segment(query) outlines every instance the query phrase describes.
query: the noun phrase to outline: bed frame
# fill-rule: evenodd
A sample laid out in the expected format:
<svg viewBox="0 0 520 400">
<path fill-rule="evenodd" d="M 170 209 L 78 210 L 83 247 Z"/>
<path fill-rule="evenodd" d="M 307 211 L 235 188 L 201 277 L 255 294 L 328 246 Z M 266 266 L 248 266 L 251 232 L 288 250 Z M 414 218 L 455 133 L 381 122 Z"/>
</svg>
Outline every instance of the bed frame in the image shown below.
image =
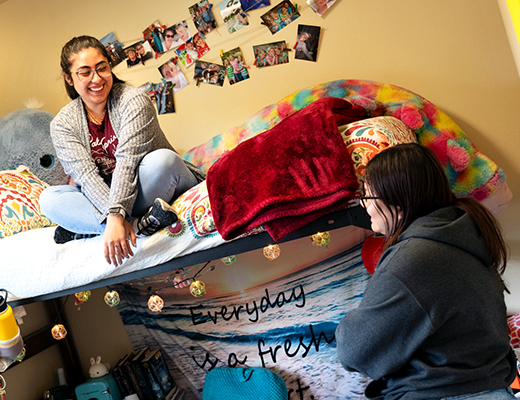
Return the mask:
<svg viewBox="0 0 520 400">
<path fill-rule="evenodd" d="M 91 290 L 159 274 L 177 269 L 207 262 L 234 254 L 238 254 L 262 248 L 274 242 L 267 232 L 257 234 L 228 242 L 216 247 L 175 258 L 167 262 L 152 267 L 97 281 L 84 285 L 38 296 L 11 301 L 8 303 L 13 307 L 41 301 L 49 300 L 83 291 Z M 370 218 L 363 207 L 358 205 L 347 209 L 331 213 L 299 229 L 278 242 L 281 243 L 312 235 L 318 232 L 328 231 L 351 225 L 362 228 L 370 229 Z"/>
</svg>

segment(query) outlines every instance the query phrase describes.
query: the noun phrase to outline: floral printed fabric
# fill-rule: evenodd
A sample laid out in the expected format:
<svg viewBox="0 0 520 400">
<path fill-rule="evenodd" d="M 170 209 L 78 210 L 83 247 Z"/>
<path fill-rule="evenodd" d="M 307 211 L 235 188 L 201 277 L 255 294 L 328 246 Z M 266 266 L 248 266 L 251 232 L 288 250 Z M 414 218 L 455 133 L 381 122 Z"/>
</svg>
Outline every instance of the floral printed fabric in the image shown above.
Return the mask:
<svg viewBox="0 0 520 400">
<path fill-rule="evenodd" d="M 39 205 L 39 198 L 40 194 L 48 185 L 39 179 L 31 173 L 28 167 L 20 166 L 14 170 L 0 171 L 0 238 L 4 238 L 21 232 L 36 228 L 51 226 L 51 222 L 41 213 Z"/>
</svg>

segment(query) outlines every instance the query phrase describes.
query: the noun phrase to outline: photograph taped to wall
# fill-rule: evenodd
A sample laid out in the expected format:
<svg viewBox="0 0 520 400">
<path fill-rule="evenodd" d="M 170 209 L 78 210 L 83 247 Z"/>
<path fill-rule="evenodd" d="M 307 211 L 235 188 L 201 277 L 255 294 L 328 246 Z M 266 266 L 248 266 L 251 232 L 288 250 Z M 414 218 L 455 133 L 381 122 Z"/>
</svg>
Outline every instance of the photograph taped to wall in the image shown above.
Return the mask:
<svg viewBox="0 0 520 400">
<path fill-rule="evenodd" d="M 277 41 L 279 42 L 268 43 L 260 45 L 254 46 L 253 47 L 255 58 L 255 65 L 258 67 L 264 67 L 288 63 L 289 62 L 288 51 L 287 46 L 285 41 Z"/>
<path fill-rule="evenodd" d="M 199 59 L 205 54 L 210 51 L 210 49 L 207 43 L 205 38 L 202 34 L 198 33 L 193 36 L 192 41 L 196 51 L 197 51 L 197 58 L 200 58 Z"/>
<path fill-rule="evenodd" d="M 245 12 L 255 9 L 265 7 L 270 5 L 270 0 L 240 0 L 242 8 Z"/>
<path fill-rule="evenodd" d="M 142 65 L 144 64 L 141 59 L 136 49 L 136 45 L 141 44 L 141 42 L 137 42 L 125 48 L 124 50 L 127 58 L 126 63 L 127 61 L 127 66 L 128 68 L 132 67 L 136 65 Z"/>
<path fill-rule="evenodd" d="M 148 41 L 143 40 L 134 44 L 133 47 L 135 48 L 137 55 L 137 56 L 141 61 L 143 65 L 148 60 L 153 59 L 153 52 L 151 47 Z"/>
<path fill-rule="evenodd" d="M 295 52 L 295 59 L 307 60 L 312 61 L 316 61 L 319 41 L 320 33 L 321 28 L 319 26 L 303 25 L 298 25 L 298 30 L 296 38 L 296 44 L 294 48 Z"/>
<path fill-rule="evenodd" d="M 156 84 L 148 82 L 147 82 L 137 87 L 139 88 L 137 89 L 141 89 L 149 98 L 156 107 L 157 107 L 157 99 L 155 86 Z"/>
<path fill-rule="evenodd" d="M 163 46 L 164 40 L 164 29 L 165 27 L 160 24 L 158 20 L 148 26 L 143 32 L 143 36 L 144 40 L 148 41 L 152 48 L 155 52 L 160 54 L 165 51 Z"/>
<path fill-rule="evenodd" d="M 191 66 L 198 58 L 198 54 L 193 43 L 190 38 L 189 41 L 175 49 L 177 56 L 178 61 L 185 67 Z"/>
<path fill-rule="evenodd" d="M 126 55 L 124 51 L 123 46 L 117 39 L 114 33 L 111 32 L 102 38 L 101 37 L 100 41 L 106 48 L 109 56 L 112 67 L 114 67 L 126 59 Z"/>
<path fill-rule="evenodd" d="M 157 109 L 158 114 L 161 115 L 175 112 L 174 102 L 173 97 L 174 89 L 174 85 L 170 82 L 161 82 L 154 85 L 154 92 Z"/>
<path fill-rule="evenodd" d="M 187 80 L 183 73 L 177 64 L 177 57 L 173 57 L 163 64 L 158 68 L 162 76 L 165 80 L 174 84 L 173 91 L 175 93 L 187 86 L 189 82 Z"/>
<path fill-rule="evenodd" d="M 260 17 L 263 20 L 262 24 L 267 26 L 272 34 L 277 32 L 285 27 L 300 16 L 295 7 L 289 0 L 283 1 L 271 9 Z"/>
<path fill-rule="evenodd" d="M 217 24 L 214 17 L 212 9 L 213 5 L 206 0 L 203 0 L 198 2 L 189 8 L 190 14 L 198 31 L 204 35 L 217 28 Z"/>
<path fill-rule="evenodd" d="M 193 64 L 193 62 L 199 59 L 210 50 L 204 37 L 200 33 L 196 33 L 193 37 L 189 39 L 186 43 L 178 47 L 176 50 L 177 55 L 183 66 L 187 67 Z"/>
<path fill-rule="evenodd" d="M 310 7 L 317 15 L 321 17 L 336 1 L 337 0 L 307 0 L 307 3 Z"/>
<path fill-rule="evenodd" d="M 187 42 L 191 37 L 188 26 L 185 20 L 169 27 L 164 30 L 164 51 L 172 50 Z"/>
<path fill-rule="evenodd" d="M 223 86 L 224 81 L 226 72 L 224 66 L 204 61 L 198 60 L 195 63 L 194 79 L 197 81 L 197 85 L 201 82 L 217 86 Z"/>
<path fill-rule="evenodd" d="M 235 83 L 240 82 L 249 78 L 249 74 L 247 70 L 248 66 L 245 64 L 243 55 L 239 47 L 233 49 L 223 53 L 221 57 L 225 68 L 226 68 L 226 74 L 231 85 Z"/>
<path fill-rule="evenodd" d="M 243 10 L 241 5 L 240 0 L 224 0 L 218 4 L 222 17 L 225 23 L 229 33 L 233 33 L 241 29 L 249 24 L 247 14 Z"/>
</svg>

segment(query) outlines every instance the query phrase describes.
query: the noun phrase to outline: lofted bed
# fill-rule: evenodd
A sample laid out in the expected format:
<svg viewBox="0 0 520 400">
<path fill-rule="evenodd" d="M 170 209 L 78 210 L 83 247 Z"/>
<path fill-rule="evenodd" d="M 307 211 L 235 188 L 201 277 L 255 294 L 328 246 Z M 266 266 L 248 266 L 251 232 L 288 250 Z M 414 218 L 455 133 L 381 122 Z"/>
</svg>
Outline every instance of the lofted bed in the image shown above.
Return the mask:
<svg viewBox="0 0 520 400">
<path fill-rule="evenodd" d="M 173 205 L 179 216 L 179 221 L 147 238 L 139 239 L 135 255 L 116 268 L 107 264 L 101 252 L 101 237 L 79 240 L 58 245 L 53 242 L 54 226 L 44 226 L 11 235 L 0 240 L 2 277 L 0 286 L 7 289 L 11 306 L 41 301 L 162 273 L 257 249 L 276 242 L 283 242 L 350 225 L 370 229 L 370 222 L 365 210 L 360 207 L 356 196 L 364 165 L 371 156 L 387 147 L 399 143 L 416 141 L 432 149 L 443 165 L 455 195 L 476 198 L 495 212 L 509 202 L 510 196 L 503 171 L 475 147 L 460 128 L 443 112 L 430 102 L 415 93 L 393 85 L 357 80 L 336 80 L 299 91 L 259 111 L 242 124 L 183 154 L 184 158 L 208 173 L 208 179 L 182 195 Z M 263 192 L 257 187 L 267 175 L 260 174 L 248 181 L 257 171 L 290 169 L 282 162 L 294 164 L 310 150 L 317 151 L 309 156 L 311 164 L 305 165 L 319 184 L 307 198 L 295 197 L 290 202 L 271 199 L 267 202 L 240 195 Z M 21 167 L 10 174 L 4 170 L 5 176 L 34 191 L 33 207 L 37 208 L 37 196 L 45 184 L 27 170 Z M 322 179 L 320 168 L 325 162 L 332 179 Z M 290 186 L 284 184 L 275 190 L 283 190 Z M 321 135 L 309 140 L 318 130 Z M 281 157 L 273 157 L 276 148 Z M 302 152 L 292 154 L 297 147 Z"/>
</svg>

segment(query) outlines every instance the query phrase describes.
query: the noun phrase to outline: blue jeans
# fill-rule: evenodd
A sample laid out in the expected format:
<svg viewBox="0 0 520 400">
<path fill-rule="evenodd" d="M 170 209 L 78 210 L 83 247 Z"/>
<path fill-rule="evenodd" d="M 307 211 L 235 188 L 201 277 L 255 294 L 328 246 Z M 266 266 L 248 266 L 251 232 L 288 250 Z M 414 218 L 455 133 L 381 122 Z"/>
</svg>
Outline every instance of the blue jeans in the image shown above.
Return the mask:
<svg viewBox="0 0 520 400">
<path fill-rule="evenodd" d="M 152 206 L 155 199 L 160 198 L 168 202 L 176 198 L 189 189 L 197 184 L 197 180 L 177 153 L 167 149 L 160 149 L 147 154 L 143 159 L 138 168 L 137 196 L 129 220 L 141 216 Z M 52 221 L 68 230 L 76 233 L 95 234 L 103 234 L 106 224 L 100 224 L 94 211 L 94 207 L 77 186 L 69 185 L 49 186 L 41 193 L 39 201 L 43 214 Z"/>
<path fill-rule="evenodd" d="M 512 392 L 513 391 L 509 388 L 505 389 L 493 390 L 472 394 L 459 396 L 445 398 L 440 400 L 467 400 L 465 399 L 472 400 L 509 400 L 516 399 Z"/>
</svg>

